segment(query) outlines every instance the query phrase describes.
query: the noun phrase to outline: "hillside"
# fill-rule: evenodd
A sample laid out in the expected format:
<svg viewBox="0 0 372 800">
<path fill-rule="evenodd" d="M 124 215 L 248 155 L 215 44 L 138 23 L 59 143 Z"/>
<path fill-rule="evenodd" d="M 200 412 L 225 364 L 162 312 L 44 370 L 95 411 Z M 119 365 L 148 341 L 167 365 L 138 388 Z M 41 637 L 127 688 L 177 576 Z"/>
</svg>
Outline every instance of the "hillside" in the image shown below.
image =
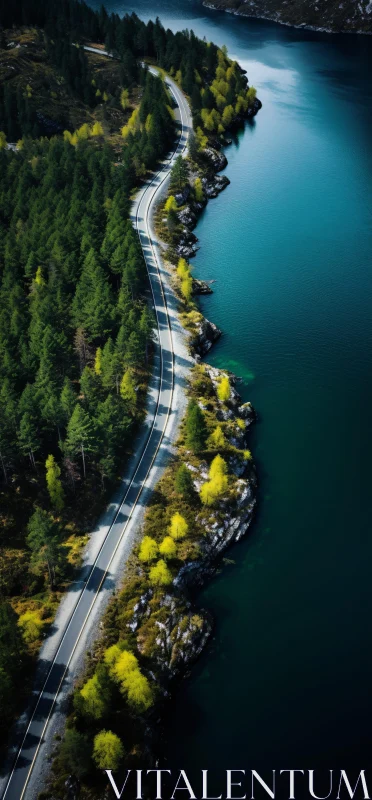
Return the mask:
<svg viewBox="0 0 372 800">
<path fill-rule="evenodd" d="M 355 32 L 372 33 L 372 2 L 368 0 L 361 0 L 357 3 L 352 0 L 311 0 L 242 0 L 205 0 L 204 5 L 215 8 L 247 16 L 270 19 L 285 24 L 308 27 L 336 32 Z"/>
</svg>

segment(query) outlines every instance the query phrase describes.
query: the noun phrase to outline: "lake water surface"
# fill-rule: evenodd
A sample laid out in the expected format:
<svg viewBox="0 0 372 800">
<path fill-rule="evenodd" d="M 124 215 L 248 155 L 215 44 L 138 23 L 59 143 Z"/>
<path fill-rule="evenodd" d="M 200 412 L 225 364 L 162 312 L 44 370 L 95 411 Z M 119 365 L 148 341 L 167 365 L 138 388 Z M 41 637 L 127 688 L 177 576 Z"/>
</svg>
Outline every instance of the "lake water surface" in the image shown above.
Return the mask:
<svg viewBox="0 0 372 800">
<path fill-rule="evenodd" d="M 174 698 L 168 725 L 168 755 L 175 768 L 367 768 L 371 761 L 372 661 L 371 523 L 372 393 L 371 365 L 372 231 L 372 42 L 371 37 L 337 36 L 301 31 L 209 11 L 193 0 L 160 1 L 138 0 L 136 7 L 112 0 L 107 7 L 121 13 L 132 8 L 145 19 L 159 15 L 165 25 L 175 29 L 187 27 L 227 48 L 243 64 L 264 108 L 227 151 L 230 186 L 222 196 L 210 202 L 196 230 L 201 247 L 195 261 L 195 276 L 215 280 L 213 296 L 201 300 L 202 311 L 222 328 L 225 334 L 210 356 L 210 363 L 230 368 L 244 378 L 243 396 L 252 401 L 260 417 L 251 442 L 260 477 L 259 510 L 250 536 L 227 553 L 231 562 L 200 596 L 199 603 L 212 611 L 216 621 L 215 637 Z"/>
</svg>

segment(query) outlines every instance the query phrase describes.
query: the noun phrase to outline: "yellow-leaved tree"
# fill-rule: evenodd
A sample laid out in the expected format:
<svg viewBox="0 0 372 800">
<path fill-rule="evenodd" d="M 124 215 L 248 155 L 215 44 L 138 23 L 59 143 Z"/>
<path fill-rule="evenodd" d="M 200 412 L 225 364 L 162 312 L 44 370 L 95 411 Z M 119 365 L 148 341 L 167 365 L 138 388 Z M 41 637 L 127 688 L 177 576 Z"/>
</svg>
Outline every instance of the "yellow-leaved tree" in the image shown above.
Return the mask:
<svg viewBox="0 0 372 800">
<path fill-rule="evenodd" d="M 141 561 L 146 562 L 153 560 L 157 557 L 158 553 L 158 546 L 156 541 L 152 538 L 146 535 L 141 542 L 139 553 L 139 557 Z"/>
<path fill-rule="evenodd" d="M 121 132 L 124 139 L 128 137 L 129 133 L 134 132 L 140 125 L 139 114 L 139 110 L 137 107 L 132 113 L 127 124 L 121 128 Z"/>
<path fill-rule="evenodd" d="M 190 274 L 189 274 L 182 279 L 181 284 L 181 293 L 184 299 L 187 304 L 190 302 L 192 295 L 192 279 Z"/>
<path fill-rule="evenodd" d="M 184 517 L 177 511 L 172 517 L 169 529 L 170 536 L 175 540 L 180 539 L 185 537 L 188 531 L 188 524 Z"/>
<path fill-rule="evenodd" d="M 221 402 L 226 403 L 230 399 L 231 393 L 231 388 L 229 379 L 227 375 L 223 375 L 220 380 L 217 387 L 217 394 L 218 398 Z"/>
<path fill-rule="evenodd" d="M 34 281 L 39 287 L 45 286 L 45 281 L 43 275 L 41 266 L 40 265 L 37 269 Z"/>
<path fill-rule="evenodd" d="M 209 506 L 214 504 L 226 491 L 228 487 L 227 465 L 223 458 L 218 454 L 212 461 L 209 471 L 209 480 L 203 484 L 200 490 L 200 497 L 203 504 Z"/>
<path fill-rule="evenodd" d="M 199 148 L 203 150 L 204 149 L 206 148 L 208 143 L 208 139 L 206 135 L 205 135 L 200 127 L 199 126 L 196 130 L 196 137 Z"/>
<path fill-rule="evenodd" d="M 124 748 L 121 741 L 117 735 L 111 731 L 103 730 L 94 737 L 93 758 L 97 767 L 102 770 L 107 770 L 117 771 L 124 756 Z"/>
<path fill-rule="evenodd" d="M 134 654 L 127 650 L 123 650 L 117 659 L 114 663 L 112 669 L 112 676 L 120 682 L 124 681 L 130 671 L 139 669 L 138 665 L 138 661 Z"/>
<path fill-rule="evenodd" d="M 222 449 L 226 447 L 227 443 L 225 436 L 220 425 L 218 425 L 214 430 L 209 437 L 207 444 L 212 449 Z"/>
<path fill-rule="evenodd" d="M 41 619 L 40 610 L 29 610 L 20 615 L 18 621 L 18 625 L 21 629 L 23 637 L 26 643 L 30 644 L 36 641 L 40 638 L 45 621 Z"/>
<path fill-rule="evenodd" d="M 114 645 L 106 650 L 104 658 L 105 662 L 108 667 L 111 678 L 120 684 L 122 693 L 127 697 L 128 703 L 138 711 L 143 712 L 147 710 L 153 703 L 154 698 L 151 686 L 147 678 L 141 673 L 136 656 L 128 650 L 122 650 L 119 645 Z"/>
<path fill-rule="evenodd" d="M 109 669 L 109 672 L 113 668 L 121 654 L 122 650 L 117 643 L 107 648 L 104 654 L 104 661 L 106 665 Z"/>
<path fill-rule="evenodd" d="M 63 511 L 64 503 L 64 493 L 61 481 L 60 482 L 61 469 L 55 461 L 54 455 L 49 455 L 46 461 L 46 481 L 49 494 L 52 505 L 57 512 Z"/>
<path fill-rule="evenodd" d="M 160 554 L 166 558 L 172 559 L 176 557 L 177 552 L 177 548 L 175 540 L 170 536 L 166 536 L 160 544 L 159 549 Z"/>
<path fill-rule="evenodd" d="M 91 130 L 91 136 L 95 137 L 96 136 L 102 136 L 104 133 L 102 124 L 98 121 L 96 121 L 93 125 L 92 129 Z"/>
<path fill-rule="evenodd" d="M 137 396 L 134 383 L 132 379 L 131 373 L 130 369 L 127 369 L 124 374 L 120 384 L 120 394 L 122 398 L 127 404 L 129 409 L 132 414 L 135 412 L 137 401 Z"/>
<path fill-rule="evenodd" d="M 124 682 L 127 694 L 128 703 L 140 712 L 146 711 L 153 703 L 153 693 L 148 680 L 139 670 L 132 670 L 127 676 Z"/>
<path fill-rule="evenodd" d="M 194 184 L 195 198 L 197 202 L 203 202 L 204 198 L 203 187 L 202 182 L 200 177 L 196 177 Z"/>
<path fill-rule="evenodd" d="M 101 373 L 102 361 L 102 348 L 98 347 L 96 351 L 95 358 L 94 367 L 94 371 L 96 375 L 100 375 Z"/>
<path fill-rule="evenodd" d="M 123 88 L 121 92 L 120 98 L 120 102 L 123 109 L 124 110 L 128 109 L 129 103 L 129 93 L 128 89 Z"/>
<path fill-rule="evenodd" d="M 79 140 L 85 140 L 89 139 L 91 132 L 88 124 L 84 123 L 79 129 L 77 129 L 76 133 Z"/>
<path fill-rule="evenodd" d="M 182 279 L 190 274 L 189 267 L 186 261 L 186 259 L 181 257 L 178 262 L 177 269 L 177 275 Z"/>
<path fill-rule="evenodd" d="M 162 558 L 150 569 L 149 578 L 151 583 L 156 586 L 166 586 L 172 583 L 172 575 L 166 563 Z"/>
<path fill-rule="evenodd" d="M 177 209 L 177 203 L 174 196 L 170 195 L 167 199 L 166 203 L 165 204 L 165 211 L 168 213 L 172 211 L 176 211 Z"/>
<path fill-rule="evenodd" d="M 95 673 L 84 685 L 80 691 L 80 695 L 83 701 L 82 708 L 84 713 L 96 719 L 98 719 L 102 717 L 106 711 L 107 707 L 107 702 L 102 691 L 102 687 L 99 681 L 97 674 Z"/>
</svg>

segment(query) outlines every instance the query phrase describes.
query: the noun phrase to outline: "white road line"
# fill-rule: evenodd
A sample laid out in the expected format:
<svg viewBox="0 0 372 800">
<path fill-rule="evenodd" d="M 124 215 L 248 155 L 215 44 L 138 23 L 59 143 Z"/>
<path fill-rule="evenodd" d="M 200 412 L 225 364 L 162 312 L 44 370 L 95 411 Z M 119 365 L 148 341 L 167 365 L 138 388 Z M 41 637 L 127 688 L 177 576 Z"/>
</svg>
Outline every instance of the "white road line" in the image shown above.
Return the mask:
<svg viewBox="0 0 372 800">
<path fill-rule="evenodd" d="M 170 168 L 176 154 L 186 152 L 188 133 L 184 145 L 180 148 L 185 129 L 182 109 L 185 113 L 185 104 L 181 93 L 177 97 L 171 85 L 167 82 L 168 87 L 179 102 L 181 121 L 181 135 L 176 149 L 169 159 L 168 169 L 153 193 L 147 206 L 145 220 L 148 238 L 158 274 L 171 345 L 172 359 L 172 383 L 170 400 L 166 417 L 159 441 L 144 480 L 141 486 L 114 550 L 83 622 L 54 697 L 24 784 L 19 800 L 23 800 L 43 739 L 69 666 L 85 628 L 87 622 L 117 551 L 122 542 L 124 535 L 140 496 L 145 486 L 164 437 L 170 415 L 173 397 L 174 379 L 174 354 L 170 321 L 159 262 L 153 243 L 150 228 L 150 210 L 160 189 L 170 174 Z M 87 589 L 89 581 L 105 544 L 124 504 L 148 448 L 157 418 L 163 375 L 163 360 L 161 342 L 160 343 L 161 367 L 161 380 L 156 408 L 150 432 L 139 462 L 120 506 L 102 544 L 64 632 L 33 711 L 5 789 L 4 799 L 9 788 L 28 733 L 35 716 L 51 672 L 73 619 L 83 596 Z M 164 166 L 152 179 L 144 190 L 137 207 L 136 216 L 137 229 L 148 273 L 156 314 L 160 341 L 160 326 L 151 279 L 151 275 L 138 229 L 139 210 L 148 191 L 155 181 L 163 172 Z M 109 55 L 103 51 L 101 55 Z"/>
</svg>

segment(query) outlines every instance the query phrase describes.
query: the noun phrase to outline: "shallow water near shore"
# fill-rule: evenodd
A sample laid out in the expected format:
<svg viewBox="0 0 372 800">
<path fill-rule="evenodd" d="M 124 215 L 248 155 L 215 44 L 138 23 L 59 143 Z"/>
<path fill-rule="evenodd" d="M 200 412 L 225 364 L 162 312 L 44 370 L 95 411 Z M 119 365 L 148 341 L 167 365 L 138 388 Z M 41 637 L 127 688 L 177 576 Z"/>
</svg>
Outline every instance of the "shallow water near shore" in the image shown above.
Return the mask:
<svg viewBox="0 0 372 800">
<path fill-rule="evenodd" d="M 212 296 L 200 299 L 202 311 L 225 332 L 208 361 L 241 374 L 243 398 L 252 400 L 259 416 L 251 443 L 260 478 L 259 509 L 251 535 L 227 553 L 230 562 L 199 596 L 199 603 L 212 611 L 216 621 L 215 637 L 173 699 L 167 724 L 169 762 L 175 769 L 226 768 L 368 768 L 370 761 L 370 718 L 372 709 L 371 476 L 372 429 L 371 328 L 372 272 L 372 135 L 372 37 L 322 35 L 209 11 L 193 0 L 170 3 L 138 0 L 135 7 L 117 0 L 106 5 L 119 13 L 132 9 L 145 19 L 159 15 L 166 27 L 191 28 L 200 36 L 228 46 L 230 54 L 240 60 L 263 103 L 263 108 L 227 150 L 230 185 L 219 198 L 210 202 L 195 230 L 202 246 L 194 262 L 196 277 L 214 281 Z"/>
</svg>

